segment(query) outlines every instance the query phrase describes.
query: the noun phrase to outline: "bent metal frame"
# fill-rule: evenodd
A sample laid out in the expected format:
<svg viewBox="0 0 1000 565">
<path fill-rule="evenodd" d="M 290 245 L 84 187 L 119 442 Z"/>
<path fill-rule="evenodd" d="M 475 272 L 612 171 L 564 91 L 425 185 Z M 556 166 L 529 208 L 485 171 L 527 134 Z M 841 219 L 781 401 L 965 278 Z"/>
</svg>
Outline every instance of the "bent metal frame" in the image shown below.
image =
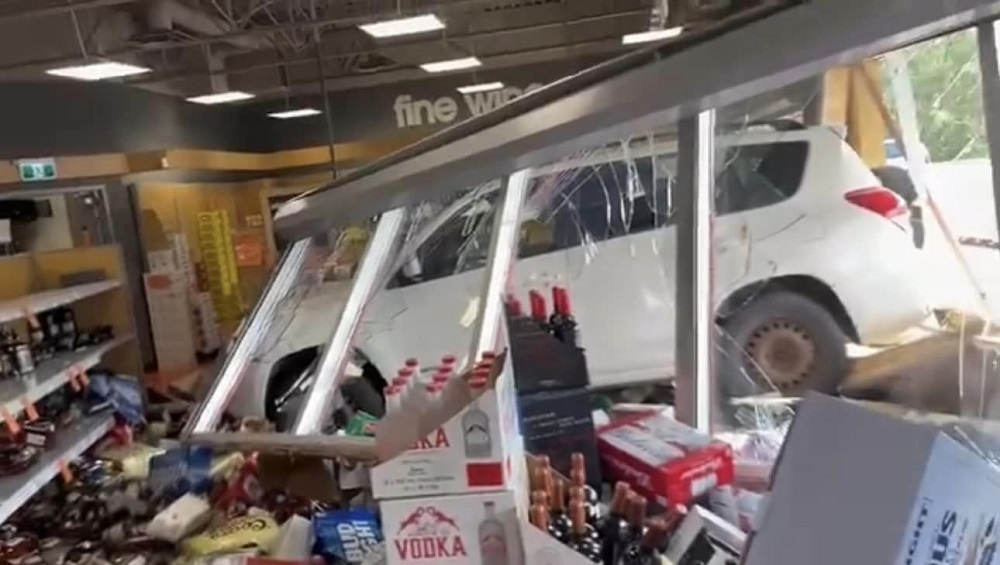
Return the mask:
<svg viewBox="0 0 1000 565">
<path fill-rule="evenodd" d="M 1000 0 L 814 0 L 806 2 L 774 2 L 705 28 L 629 54 L 548 85 L 487 114 L 472 118 L 288 202 L 277 214 L 274 225 L 281 236 L 297 242 L 285 252 L 263 294 L 234 343 L 209 392 L 190 419 L 181 437 L 194 444 L 335 456 L 351 452 L 354 440 L 321 435 L 319 431 L 342 379 L 350 344 L 365 305 L 398 252 L 401 228 L 411 207 L 493 178 L 504 179 L 504 196 L 495 223 L 472 348 L 473 355 L 497 343 L 502 291 L 517 242 L 517 228 L 529 170 L 650 126 L 678 125 L 678 214 L 676 373 L 678 417 L 705 430 L 711 425 L 714 389 L 712 370 L 711 239 L 715 109 L 818 75 L 828 69 L 971 26 L 978 26 L 988 135 L 993 163 L 1000 163 L 1000 80 L 992 20 L 1000 14 Z M 326 344 L 315 383 L 290 434 L 242 434 L 213 432 L 276 308 L 304 262 L 310 238 L 331 228 L 380 215 L 380 220 L 352 282 L 350 296 Z M 994 167 L 994 191 L 1000 190 L 1000 169 Z"/>
</svg>

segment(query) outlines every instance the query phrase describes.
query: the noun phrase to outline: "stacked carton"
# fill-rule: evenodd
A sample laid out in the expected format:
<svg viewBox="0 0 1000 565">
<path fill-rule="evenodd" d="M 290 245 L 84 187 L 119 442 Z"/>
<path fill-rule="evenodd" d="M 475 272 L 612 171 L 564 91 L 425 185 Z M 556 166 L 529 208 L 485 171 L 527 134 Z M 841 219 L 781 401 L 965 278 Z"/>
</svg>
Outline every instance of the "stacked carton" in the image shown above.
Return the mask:
<svg viewBox="0 0 1000 565">
<path fill-rule="evenodd" d="M 438 405 L 452 404 L 451 417 L 426 437 L 411 445 L 409 450 L 375 467 L 371 476 L 374 495 L 380 502 L 387 547 L 387 562 L 391 565 L 432 559 L 436 565 L 522 565 L 523 557 L 520 528 L 526 513 L 526 473 L 523 443 L 517 425 L 515 388 L 511 368 L 505 366 L 493 374 L 484 389 L 469 388 L 463 377 L 454 376 L 440 398 L 432 399 Z M 428 397 L 423 396 L 422 383 L 385 422 L 386 429 L 424 429 L 418 422 Z"/>
<path fill-rule="evenodd" d="M 194 296 L 194 315 L 196 327 L 197 350 L 202 353 L 211 353 L 217 351 L 221 346 L 220 331 L 211 294 L 207 292 L 197 292 Z"/>
<path fill-rule="evenodd" d="M 158 368 L 161 373 L 174 373 L 189 370 L 196 365 L 194 328 L 187 285 L 182 274 L 175 270 L 149 273 L 143 275 Z"/>
</svg>

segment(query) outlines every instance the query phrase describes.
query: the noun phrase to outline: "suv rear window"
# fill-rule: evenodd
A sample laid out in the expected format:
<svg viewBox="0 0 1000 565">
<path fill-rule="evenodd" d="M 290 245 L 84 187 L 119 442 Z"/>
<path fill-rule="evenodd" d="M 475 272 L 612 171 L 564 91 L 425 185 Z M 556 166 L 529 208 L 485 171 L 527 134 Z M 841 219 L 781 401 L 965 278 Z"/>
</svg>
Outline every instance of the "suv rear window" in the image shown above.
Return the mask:
<svg viewBox="0 0 1000 565">
<path fill-rule="evenodd" d="M 750 145 L 744 145 L 727 149 L 723 160 L 715 165 L 719 171 L 716 180 L 715 214 L 719 216 L 773 205 L 792 197 L 799 189 L 804 173 L 809 150 L 809 142 L 801 141 Z"/>
</svg>

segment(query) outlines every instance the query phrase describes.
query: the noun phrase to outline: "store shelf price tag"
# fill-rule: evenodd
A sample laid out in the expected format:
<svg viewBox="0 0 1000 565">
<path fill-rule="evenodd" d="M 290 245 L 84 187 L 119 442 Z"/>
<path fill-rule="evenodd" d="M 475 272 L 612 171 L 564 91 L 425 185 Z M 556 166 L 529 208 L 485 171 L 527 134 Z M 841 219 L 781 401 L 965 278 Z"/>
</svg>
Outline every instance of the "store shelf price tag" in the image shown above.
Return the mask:
<svg viewBox="0 0 1000 565">
<path fill-rule="evenodd" d="M 21 402 L 23 406 L 26 417 L 29 421 L 33 422 L 39 419 L 40 417 L 36 407 L 32 401 L 26 396 L 21 396 Z"/>
<path fill-rule="evenodd" d="M 74 477 L 72 470 L 69 465 L 65 459 L 60 459 L 58 462 L 60 474 L 62 479 L 65 483 L 70 483 L 73 481 Z"/>
<path fill-rule="evenodd" d="M 71 388 L 75 392 L 81 392 L 83 388 L 81 384 L 78 379 L 78 375 L 77 373 L 78 367 L 73 366 L 68 369 L 68 382 Z"/>
<path fill-rule="evenodd" d="M 16 435 L 21 431 L 21 427 L 17 420 L 5 406 L 0 408 L 0 417 L 2 417 L 11 434 Z"/>
</svg>

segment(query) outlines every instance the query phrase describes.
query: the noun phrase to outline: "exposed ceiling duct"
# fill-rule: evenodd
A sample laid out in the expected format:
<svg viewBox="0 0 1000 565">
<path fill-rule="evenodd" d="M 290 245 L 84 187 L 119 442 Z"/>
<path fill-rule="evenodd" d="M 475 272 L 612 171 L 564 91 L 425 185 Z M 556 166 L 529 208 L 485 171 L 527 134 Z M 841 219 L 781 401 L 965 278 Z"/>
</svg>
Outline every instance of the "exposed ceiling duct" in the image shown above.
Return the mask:
<svg viewBox="0 0 1000 565">
<path fill-rule="evenodd" d="M 223 19 L 208 14 L 197 8 L 182 3 L 177 0 L 152 0 L 146 4 L 146 22 L 150 32 L 169 33 L 177 28 L 203 36 L 221 36 L 231 34 L 239 29 Z M 240 49 L 249 50 L 266 49 L 272 47 L 267 39 L 259 35 L 231 35 L 220 40 Z"/>
</svg>

